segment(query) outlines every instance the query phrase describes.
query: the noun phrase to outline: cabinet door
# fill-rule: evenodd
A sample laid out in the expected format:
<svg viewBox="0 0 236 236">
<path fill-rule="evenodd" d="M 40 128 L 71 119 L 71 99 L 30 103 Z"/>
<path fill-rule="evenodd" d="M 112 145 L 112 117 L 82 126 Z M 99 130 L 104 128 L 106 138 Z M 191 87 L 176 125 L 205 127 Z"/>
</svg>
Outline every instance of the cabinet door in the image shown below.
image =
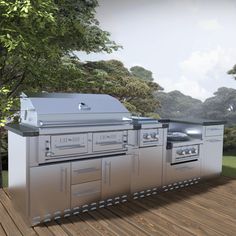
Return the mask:
<svg viewBox="0 0 236 236">
<path fill-rule="evenodd" d="M 162 180 L 162 155 L 163 147 L 161 146 L 157 146 L 155 147 L 141 148 L 137 150 L 136 151 L 134 156 L 132 156 L 132 162 L 131 160 L 132 169 L 131 167 L 132 172 L 131 177 L 131 192 L 146 190 L 150 188 L 161 186 Z"/>
<path fill-rule="evenodd" d="M 64 210 L 70 208 L 70 163 L 65 163 L 61 164 L 56 164 L 37 167 L 30 168 L 30 214 L 32 219 L 36 218 L 41 220 L 53 217 L 60 214 L 63 214 Z"/>
<path fill-rule="evenodd" d="M 129 193 L 130 191 L 130 159 L 131 155 L 125 155 L 121 156 L 117 156 L 105 158 L 102 159 L 102 197 L 103 199 L 115 197 L 120 195 Z"/>
<path fill-rule="evenodd" d="M 222 169 L 222 163 L 223 143 L 223 137 L 221 136 L 217 137 L 217 136 L 205 140 L 204 143 L 204 149 L 202 161 L 202 176 L 205 177 L 211 176 L 218 175 L 221 173 Z"/>
</svg>

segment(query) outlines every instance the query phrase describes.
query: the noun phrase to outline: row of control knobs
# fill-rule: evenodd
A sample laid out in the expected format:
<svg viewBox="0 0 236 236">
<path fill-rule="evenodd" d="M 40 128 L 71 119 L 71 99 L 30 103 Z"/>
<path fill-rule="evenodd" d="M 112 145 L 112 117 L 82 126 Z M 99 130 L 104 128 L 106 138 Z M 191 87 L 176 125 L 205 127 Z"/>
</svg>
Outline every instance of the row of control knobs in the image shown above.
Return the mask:
<svg viewBox="0 0 236 236">
<path fill-rule="evenodd" d="M 177 150 L 177 154 L 180 155 L 193 154 L 197 154 L 197 149 L 195 148 L 187 148 L 185 149 Z"/>
<path fill-rule="evenodd" d="M 159 137 L 157 133 L 150 133 L 152 134 L 147 133 L 145 134 L 143 134 L 143 138 L 147 140 L 153 139 L 158 140 Z"/>
</svg>

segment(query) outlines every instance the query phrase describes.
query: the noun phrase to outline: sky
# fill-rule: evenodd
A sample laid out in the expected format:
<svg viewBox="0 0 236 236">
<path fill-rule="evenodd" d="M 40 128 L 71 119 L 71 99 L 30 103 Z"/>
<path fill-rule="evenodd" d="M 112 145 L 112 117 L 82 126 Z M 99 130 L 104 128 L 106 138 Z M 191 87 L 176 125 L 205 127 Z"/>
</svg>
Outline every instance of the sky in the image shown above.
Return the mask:
<svg viewBox="0 0 236 236">
<path fill-rule="evenodd" d="M 178 90 L 185 94 L 204 101 L 207 98 L 213 96 L 213 93 L 220 87 L 227 87 L 236 89 L 236 81 L 227 73 L 236 63 L 236 32 L 235 28 L 236 18 L 236 0 L 121 0 L 117 1 L 113 0 L 98 0 L 99 4 L 96 17 L 100 22 L 100 27 L 104 30 L 111 32 L 111 39 L 124 48 L 110 54 L 101 53 L 97 54 L 93 53 L 88 55 L 84 53 L 78 53 L 79 58 L 83 61 L 87 61 L 117 59 L 123 62 L 125 66 L 129 68 L 133 66 L 138 65 L 152 71 L 155 81 L 163 87 L 165 92 Z"/>
</svg>

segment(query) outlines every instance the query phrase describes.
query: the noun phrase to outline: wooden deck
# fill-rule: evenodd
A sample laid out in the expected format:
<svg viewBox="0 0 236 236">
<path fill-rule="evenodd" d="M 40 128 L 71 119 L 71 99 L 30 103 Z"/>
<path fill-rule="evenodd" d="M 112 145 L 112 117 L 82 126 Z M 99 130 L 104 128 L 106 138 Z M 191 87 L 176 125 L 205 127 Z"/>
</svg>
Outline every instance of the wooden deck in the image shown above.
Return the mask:
<svg viewBox="0 0 236 236">
<path fill-rule="evenodd" d="M 122 204 L 80 215 L 67 218 L 56 222 L 52 222 L 32 228 L 26 226 L 20 215 L 14 210 L 6 188 L 0 190 L 0 236 L 9 235 L 16 236 L 21 235 L 25 236 L 30 235 L 54 235 L 58 236 L 75 235 L 85 235 L 89 236 L 106 235 L 179 235 L 183 236 L 188 235 L 211 235 L 215 236 L 220 235 L 227 235 L 231 236 L 236 235 L 236 179 L 222 177 L 215 179 L 202 182 L 197 185 L 171 192 L 163 193 L 142 199 L 132 201 Z"/>
</svg>

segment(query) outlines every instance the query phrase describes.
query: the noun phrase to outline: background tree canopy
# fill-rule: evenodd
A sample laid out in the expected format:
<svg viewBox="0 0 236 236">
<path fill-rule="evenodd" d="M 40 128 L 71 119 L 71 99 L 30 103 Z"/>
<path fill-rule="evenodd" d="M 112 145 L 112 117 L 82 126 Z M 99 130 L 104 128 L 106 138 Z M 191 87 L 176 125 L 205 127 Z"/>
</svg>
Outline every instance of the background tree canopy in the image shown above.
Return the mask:
<svg viewBox="0 0 236 236">
<path fill-rule="evenodd" d="M 236 63 L 232 69 L 228 71 L 228 74 L 232 75 L 236 81 Z"/>
<path fill-rule="evenodd" d="M 71 66 L 64 63 L 63 56 L 72 54 L 74 50 L 90 52 L 102 52 L 100 51 L 110 52 L 119 48 L 114 42 L 109 39 L 109 33 L 100 29 L 97 21 L 95 18 L 95 8 L 98 4 L 96 0 L 67 0 L 59 1 L 47 0 L 43 1 L 17 0 L 2 0 L 0 3 L 1 26 L 0 31 L 0 89 L 1 103 L 4 96 L 7 98 L 6 102 L 8 107 L 12 104 L 12 100 L 7 100 L 19 96 L 20 90 L 25 90 L 29 85 L 38 90 L 42 89 L 45 83 L 51 79 L 55 81 L 56 77 L 54 77 L 60 73 L 64 74 L 68 71 L 72 72 L 73 68 Z M 6 116 L 5 111 L 1 109 L 1 120 Z M 77 70 L 72 73 L 79 73 Z"/>
</svg>

